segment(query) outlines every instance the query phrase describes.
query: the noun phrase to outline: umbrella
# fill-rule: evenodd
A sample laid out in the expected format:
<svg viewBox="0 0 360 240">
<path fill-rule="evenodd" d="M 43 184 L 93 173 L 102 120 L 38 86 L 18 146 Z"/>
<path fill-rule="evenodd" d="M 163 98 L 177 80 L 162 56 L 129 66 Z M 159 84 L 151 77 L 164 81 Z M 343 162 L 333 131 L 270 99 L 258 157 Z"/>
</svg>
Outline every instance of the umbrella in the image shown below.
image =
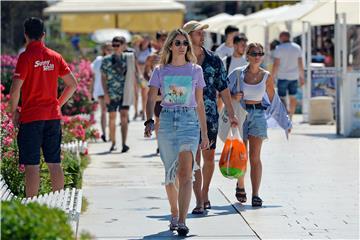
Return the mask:
<svg viewBox="0 0 360 240">
<path fill-rule="evenodd" d="M 125 38 L 127 42 L 130 42 L 131 40 L 131 35 L 129 31 L 122 29 L 112 28 L 108 28 L 110 29 L 104 29 L 96 30 L 93 34 L 91 38 L 94 42 L 99 43 L 103 43 L 108 41 L 112 41 L 112 39 L 116 36 L 121 36 Z"/>
</svg>

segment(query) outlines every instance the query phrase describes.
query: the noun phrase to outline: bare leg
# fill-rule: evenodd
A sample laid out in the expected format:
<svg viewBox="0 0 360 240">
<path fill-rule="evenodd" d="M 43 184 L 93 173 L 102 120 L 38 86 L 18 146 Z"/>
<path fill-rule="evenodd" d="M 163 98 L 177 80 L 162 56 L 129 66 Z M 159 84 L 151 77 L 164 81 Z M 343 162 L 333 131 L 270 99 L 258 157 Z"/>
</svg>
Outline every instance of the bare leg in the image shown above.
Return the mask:
<svg viewBox="0 0 360 240">
<path fill-rule="evenodd" d="M 51 182 L 53 191 L 57 191 L 63 189 L 64 187 L 64 174 L 62 169 L 60 163 L 47 163 L 48 168 L 50 173 Z"/>
<path fill-rule="evenodd" d="M 25 183 L 26 197 L 32 197 L 37 195 L 38 193 L 40 182 L 39 165 L 25 165 Z"/>
<path fill-rule="evenodd" d="M 149 91 L 148 87 L 144 86 L 146 87 L 142 87 L 141 89 L 142 105 L 142 115 L 143 121 L 145 117 L 146 107 L 148 93 L 148 89 Z"/>
<path fill-rule="evenodd" d="M 128 128 L 128 110 L 123 109 L 121 110 L 120 111 L 121 124 L 121 128 L 122 144 L 125 145 L 126 145 L 127 136 Z"/>
<path fill-rule="evenodd" d="M 290 105 L 289 112 L 290 118 L 292 121 L 292 117 L 295 112 L 297 103 L 296 97 L 295 96 L 291 96 L 289 97 L 290 101 Z"/>
<path fill-rule="evenodd" d="M 137 116 L 138 112 L 138 90 L 139 92 L 138 87 L 138 83 L 136 80 L 134 83 L 134 106 L 135 114 L 133 119 L 135 120 Z"/>
<path fill-rule="evenodd" d="M 105 137 L 106 135 L 106 116 L 107 112 L 106 105 L 104 99 L 104 97 L 99 97 L 99 102 L 101 110 L 101 123 L 102 133 Z"/>
<path fill-rule="evenodd" d="M 204 165 L 202 171 L 203 175 L 203 179 L 202 196 L 204 202 L 205 202 L 209 201 L 208 196 L 209 188 L 210 184 L 213 174 L 215 166 L 214 159 L 215 154 L 215 150 L 213 149 L 209 149 L 211 150 L 203 150 L 202 153 L 204 161 Z"/>
<path fill-rule="evenodd" d="M 191 198 L 192 184 L 192 165 L 193 157 L 191 152 L 189 151 L 184 151 L 179 154 L 179 164 L 178 169 L 179 187 L 178 202 L 179 206 L 179 224 L 182 223 L 186 224 L 185 223 L 190 202 Z"/>
<path fill-rule="evenodd" d="M 240 188 L 246 189 L 245 188 L 245 176 L 246 172 L 245 171 L 244 175 L 239 178 L 237 182 L 237 186 Z M 247 152 L 248 154 L 248 141 L 244 141 L 244 143 L 246 147 Z"/>
<path fill-rule="evenodd" d="M 250 154 L 249 152 L 250 158 L 251 173 L 252 191 L 252 195 L 254 196 L 258 196 L 261 181 L 262 173 L 262 165 L 260 157 L 262 142 L 263 140 L 260 138 L 252 136 L 249 136 L 249 142 Z"/>
<path fill-rule="evenodd" d="M 114 144 L 116 143 L 116 133 L 115 135 L 116 127 L 115 123 L 116 121 L 116 112 L 110 112 L 109 115 L 110 119 L 109 117 L 109 131 L 110 139 L 113 145 Z"/>
<path fill-rule="evenodd" d="M 201 168 L 196 171 L 195 172 L 195 180 L 193 183 L 193 189 L 196 199 L 196 207 L 199 208 L 203 208 L 202 189 L 202 181 L 201 162 L 201 151 L 198 149 L 196 156 L 196 162 L 199 166 Z"/>
<path fill-rule="evenodd" d="M 177 192 L 178 187 L 178 183 L 171 183 L 165 186 L 165 187 L 168 199 L 170 206 L 171 214 L 173 217 L 177 217 L 179 216 L 178 205 L 178 190 Z M 176 180 L 177 182 L 179 181 L 177 180 Z"/>
</svg>

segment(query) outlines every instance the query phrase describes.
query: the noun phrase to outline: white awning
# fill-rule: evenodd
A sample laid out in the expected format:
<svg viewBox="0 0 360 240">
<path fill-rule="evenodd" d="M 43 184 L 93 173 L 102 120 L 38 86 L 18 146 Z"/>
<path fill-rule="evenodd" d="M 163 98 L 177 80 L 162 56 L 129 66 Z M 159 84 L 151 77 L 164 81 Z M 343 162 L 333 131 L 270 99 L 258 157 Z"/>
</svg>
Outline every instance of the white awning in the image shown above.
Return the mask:
<svg viewBox="0 0 360 240">
<path fill-rule="evenodd" d="M 337 13 L 346 13 L 346 20 L 347 24 L 360 24 L 360 0 L 337 0 L 335 4 L 335 1 L 336 0 L 331 0 L 327 1 L 320 1 L 318 6 L 308 13 L 303 16 L 298 20 L 310 22 L 312 26 L 334 24 L 335 22 L 335 5 L 337 6 Z"/>
<path fill-rule="evenodd" d="M 44 9 L 44 14 L 53 14 L 86 13 L 110 13 L 133 12 L 156 11 L 179 11 L 177 10 L 185 11 L 185 7 L 183 4 L 170 0 L 147 0 L 149 1 L 141 0 L 80 0 L 62 0 Z"/>
</svg>

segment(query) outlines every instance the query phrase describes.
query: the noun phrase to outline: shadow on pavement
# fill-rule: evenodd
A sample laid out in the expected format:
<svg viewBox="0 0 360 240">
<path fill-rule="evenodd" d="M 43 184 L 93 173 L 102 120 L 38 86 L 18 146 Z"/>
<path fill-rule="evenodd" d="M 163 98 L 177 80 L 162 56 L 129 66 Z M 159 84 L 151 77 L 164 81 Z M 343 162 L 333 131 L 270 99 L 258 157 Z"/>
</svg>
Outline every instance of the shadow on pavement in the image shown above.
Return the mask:
<svg viewBox="0 0 360 240">
<path fill-rule="evenodd" d="M 110 154 L 110 151 L 106 151 L 104 152 L 92 153 L 88 155 L 106 155 Z"/>
<path fill-rule="evenodd" d="M 153 158 L 159 156 L 160 156 L 160 155 L 156 153 L 154 153 L 145 155 L 137 156 L 135 157 L 148 158 Z"/>
<path fill-rule="evenodd" d="M 246 211 L 251 211 L 264 209 L 269 208 L 280 208 L 284 206 L 279 205 L 267 205 L 265 204 L 261 207 L 253 207 L 250 205 L 244 205 L 240 203 L 236 203 L 232 205 L 234 206 L 232 207 L 234 207 L 239 211 L 241 212 Z"/>
<path fill-rule="evenodd" d="M 173 232 L 169 230 L 167 230 L 155 234 L 144 236 L 143 238 L 135 239 L 128 239 L 131 240 L 150 239 L 182 239 L 194 237 L 197 235 L 189 235 L 186 237 L 180 237 L 175 234 L 175 231 Z"/>
<path fill-rule="evenodd" d="M 336 133 L 291 133 L 291 135 L 299 135 L 312 137 L 325 138 L 329 139 L 330 140 L 342 139 L 346 137 L 344 137 L 339 135 L 336 135 Z"/>
</svg>

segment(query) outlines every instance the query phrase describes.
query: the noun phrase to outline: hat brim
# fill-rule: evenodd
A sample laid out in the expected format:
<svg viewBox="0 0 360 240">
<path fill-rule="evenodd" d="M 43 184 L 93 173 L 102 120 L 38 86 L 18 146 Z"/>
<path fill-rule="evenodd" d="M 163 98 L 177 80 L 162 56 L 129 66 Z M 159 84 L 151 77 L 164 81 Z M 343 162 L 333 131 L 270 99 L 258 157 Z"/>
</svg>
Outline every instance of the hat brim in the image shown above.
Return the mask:
<svg viewBox="0 0 360 240">
<path fill-rule="evenodd" d="M 207 24 L 201 24 L 199 25 L 192 30 L 191 32 L 194 31 L 199 30 L 203 30 L 209 28 L 209 25 Z"/>
</svg>

